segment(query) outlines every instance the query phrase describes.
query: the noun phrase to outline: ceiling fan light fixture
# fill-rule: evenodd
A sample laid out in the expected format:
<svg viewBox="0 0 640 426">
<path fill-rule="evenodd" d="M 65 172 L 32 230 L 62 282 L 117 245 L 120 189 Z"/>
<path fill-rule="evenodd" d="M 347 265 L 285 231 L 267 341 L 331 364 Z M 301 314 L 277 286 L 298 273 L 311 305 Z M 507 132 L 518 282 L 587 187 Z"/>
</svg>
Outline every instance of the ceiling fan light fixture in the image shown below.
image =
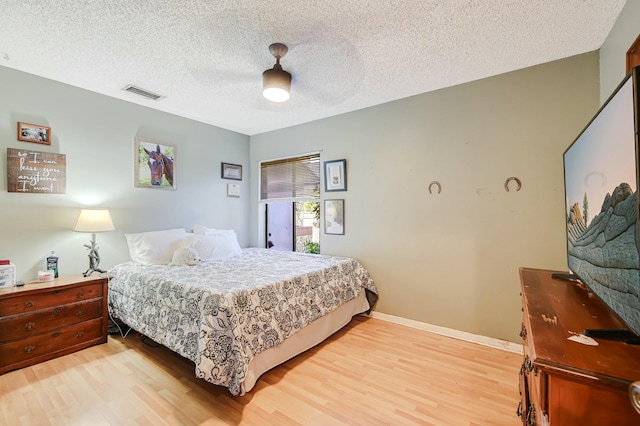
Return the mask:
<svg viewBox="0 0 640 426">
<path fill-rule="evenodd" d="M 269 69 L 263 72 L 263 96 L 268 100 L 274 102 L 284 102 L 290 99 L 291 82 L 292 78 L 291 74 L 283 70 L 279 60 L 286 54 L 288 50 L 287 46 L 281 43 L 274 43 L 269 46 L 270 51 L 276 59 L 276 63 L 272 69 Z"/>
<path fill-rule="evenodd" d="M 274 102 L 284 102 L 290 99 L 291 79 L 291 74 L 281 69 L 274 69 L 276 68 L 264 71 L 263 76 L 263 96 L 268 100 Z"/>
</svg>

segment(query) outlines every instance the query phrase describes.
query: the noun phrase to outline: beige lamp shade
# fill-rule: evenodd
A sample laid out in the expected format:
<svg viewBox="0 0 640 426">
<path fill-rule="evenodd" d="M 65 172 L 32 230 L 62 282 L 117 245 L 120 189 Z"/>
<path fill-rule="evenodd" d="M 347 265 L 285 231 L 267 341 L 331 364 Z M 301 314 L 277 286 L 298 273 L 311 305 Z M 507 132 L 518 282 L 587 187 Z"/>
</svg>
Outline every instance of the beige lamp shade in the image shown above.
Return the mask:
<svg viewBox="0 0 640 426">
<path fill-rule="evenodd" d="M 106 209 L 82 209 L 77 221 L 73 228 L 73 231 L 80 232 L 95 233 L 115 230 L 109 211 Z"/>
</svg>

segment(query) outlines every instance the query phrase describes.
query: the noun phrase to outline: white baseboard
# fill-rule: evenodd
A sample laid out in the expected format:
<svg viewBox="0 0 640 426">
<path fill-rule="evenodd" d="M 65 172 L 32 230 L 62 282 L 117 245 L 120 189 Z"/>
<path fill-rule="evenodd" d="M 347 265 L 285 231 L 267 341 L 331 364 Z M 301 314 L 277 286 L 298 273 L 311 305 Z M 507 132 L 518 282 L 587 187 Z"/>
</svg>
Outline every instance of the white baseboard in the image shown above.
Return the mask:
<svg viewBox="0 0 640 426">
<path fill-rule="evenodd" d="M 478 344 L 511 352 L 523 354 L 523 348 L 521 344 L 474 334 L 453 329 L 404 318 L 373 311 L 370 316 L 374 318 L 389 322 L 411 327 L 460 340 Z"/>
</svg>

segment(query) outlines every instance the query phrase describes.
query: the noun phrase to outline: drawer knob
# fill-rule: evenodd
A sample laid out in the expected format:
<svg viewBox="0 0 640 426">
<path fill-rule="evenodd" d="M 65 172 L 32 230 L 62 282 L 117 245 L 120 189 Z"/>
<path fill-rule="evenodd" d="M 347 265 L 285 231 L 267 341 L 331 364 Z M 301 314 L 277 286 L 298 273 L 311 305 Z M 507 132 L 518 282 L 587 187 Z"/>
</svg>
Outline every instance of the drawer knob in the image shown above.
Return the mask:
<svg viewBox="0 0 640 426">
<path fill-rule="evenodd" d="M 59 290 L 57 290 L 53 292 L 54 295 L 58 295 L 62 292 Z"/>
<path fill-rule="evenodd" d="M 35 348 L 35 346 L 29 345 L 24 348 L 24 352 L 28 354 L 32 352 Z"/>
<path fill-rule="evenodd" d="M 632 405 L 637 412 L 640 413 L 640 381 L 637 381 L 630 384 L 629 389 L 629 396 L 631 400 L 632 404 Z"/>
<path fill-rule="evenodd" d="M 26 324 L 25 325 L 25 329 L 28 330 L 32 330 L 35 326 L 36 324 L 34 322 L 30 322 Z"/>
<path fill-rule="evenodd" d="M 61 313 L 61 309 L 59 308 L 55 308 L 52 313 L 52 315 L 59 315 Z"/>
<path fill-rule="evenodd" d="M 54 332 L 52 335 L 52 337 L 58 337 L 60 334 L 60 332 Z"/>
<path fill-rule="evenodd" d="M 84 336 L 84 332 L 80 331 L 82 332 L 78 332 L 76 335 L 77 338 L 82 338 Z"/>
<path fill-rule="evenodd" d="M 536 376 L 537 374 L 537 367 L 533 364 L 532 360 L 528 357 L 526 357 L 524 363 L 523 362 L 523 367 L 527 373 L 529 373 L 533 371 Z"/>
<path fill-rule="evenodd" d="M 528 409 L 526 419 L 526 425 L 529 426 L 536 426 L 536 420 L 535 405 L 531 404 Z"/>
<path fill-rule="evenodd" d="M 520 400 L 517 407 L 516 414 L 518 417 L 522 419 L 523 415 L 523 407 L 522 400 Z"/>
<path fill-rule="evenodd" d="M 81 318 L 85 316 L 85 312 L 84 311 L 80 311 L 76 314 L 78 318 Z"/>
<path fill-rule="evenodd" d="M 30 300 L 31 301 L 26 302 L 25 305 L 26 308 L 30 308 L 34 306 L 35 304 L 34 302 Z"/>
<path fill-rule="evenodd" d="M 523 322 L 521 329 L 521 330 L 519 334 L 522 339 L 525 340 L 527 335 L 527 331 L 526 327 Z"/>
<path fill-rule="evenodd" d="M 84 292 L 85 291 L 81 290 L 77 292 L 77 296 L 78 298 L 82 298 L 84 296 Z"/>
</svg>

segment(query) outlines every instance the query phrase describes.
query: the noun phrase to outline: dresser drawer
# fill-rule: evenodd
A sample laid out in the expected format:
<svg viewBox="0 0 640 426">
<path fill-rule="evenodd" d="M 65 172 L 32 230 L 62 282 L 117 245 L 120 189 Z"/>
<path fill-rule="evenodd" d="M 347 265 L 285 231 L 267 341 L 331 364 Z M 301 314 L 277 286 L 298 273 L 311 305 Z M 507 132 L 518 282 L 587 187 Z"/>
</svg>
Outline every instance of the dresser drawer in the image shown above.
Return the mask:
<svg viewBox="0 0 640 426">
<path fill-rule="evenodd" d="M 99 338 L 102 336 L 102 324 L 103 318 L 99 318 L 44 334 L 0 345 L 0 364 L 4 366 L 9 366 L 23 362 L 30 359 L 52 354 L 61 350 L 67 350 L 76 345 L 80 345 Z"/>
<path fill-rule="evenodd" d="M 9 317 L 0 318 L 0 343 L 4 343 L 9 341 L 42 333 L 92 319 L 102 317 L 104 304 L 102 299 L 95 299 L 84 302 L 71 303 L 67 305 L 58 306 L 27 314 L 16 315 Z"/>
<path fill-rule="evenodd" d="M 13 297 L 7 297 L 0 299 L 0 317 L 23 313 L 36 311 L 69 303 L 103 297 L 103 285 L 100 283 L 88 283 L 84 285 L 70 286 L 63 286 L 40 291 L 36 293 L 25 292 Z"/>
</svg>

